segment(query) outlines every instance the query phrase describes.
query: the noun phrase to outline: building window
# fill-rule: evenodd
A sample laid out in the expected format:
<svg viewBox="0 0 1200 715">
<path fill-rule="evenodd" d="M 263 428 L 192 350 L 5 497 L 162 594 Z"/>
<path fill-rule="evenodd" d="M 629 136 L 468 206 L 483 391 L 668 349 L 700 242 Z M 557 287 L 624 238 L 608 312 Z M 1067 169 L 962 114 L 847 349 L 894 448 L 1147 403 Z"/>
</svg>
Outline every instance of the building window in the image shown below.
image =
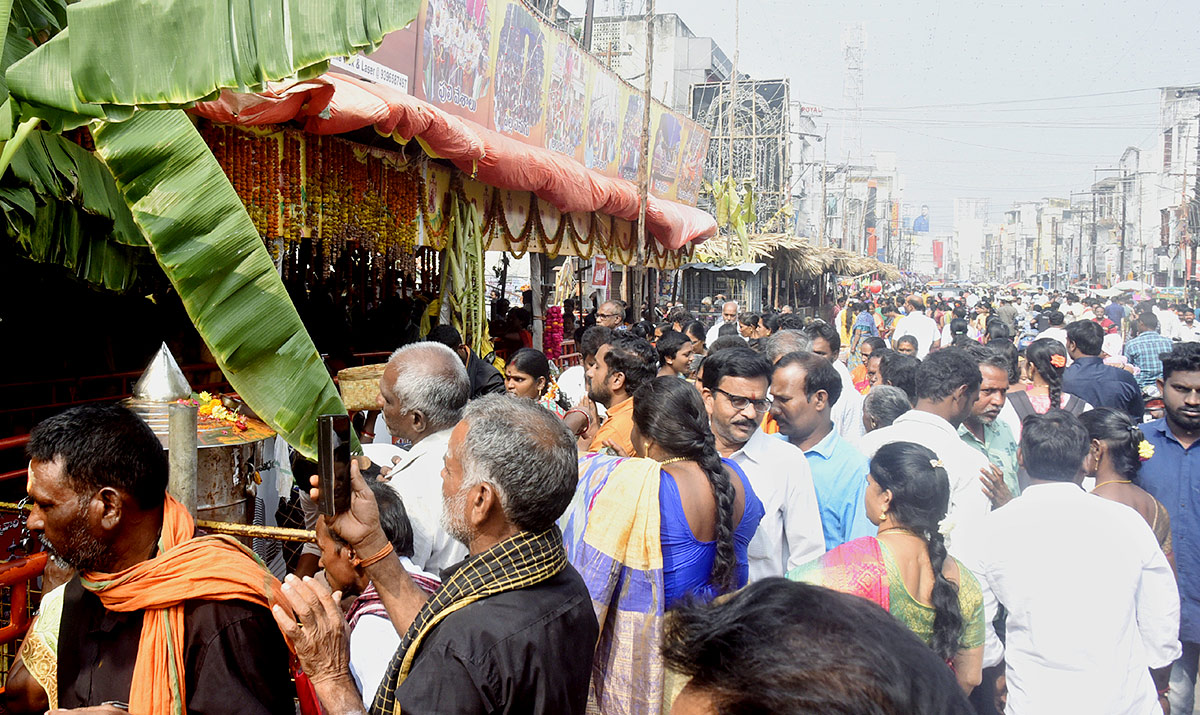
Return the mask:
<svg viewBox="0 0 1200 715">
<path fill-rule="evenodd" d="M 1173 129 L 1167 129 L 1163 135 L 1163 171 L 1167 172 L 1171 171 L 1173 151 Z"/>
</svg>

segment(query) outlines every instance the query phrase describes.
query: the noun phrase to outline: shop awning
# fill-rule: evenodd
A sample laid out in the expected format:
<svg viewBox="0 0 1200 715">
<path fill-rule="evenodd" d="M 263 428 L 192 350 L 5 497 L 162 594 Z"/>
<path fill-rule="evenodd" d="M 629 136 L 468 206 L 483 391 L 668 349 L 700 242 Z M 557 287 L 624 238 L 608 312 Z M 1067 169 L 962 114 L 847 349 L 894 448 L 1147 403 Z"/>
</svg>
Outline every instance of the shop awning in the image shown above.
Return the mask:
<svg viewBox="0 0 1200 715">
<path fill-rule="evenodd" d="M 403 144 L 416 139 L 428 155 L 450 161 L 462 171 L 490 185 L 509 190 L 529 191 L 564 212 L 598 212 L 635 222 L 639 213 L 639 191 L 635 183 L 589 170 L 574 159 L 551 150 L 527 144 L 445 112 L 421 100 L 387 86 L 344 75 L 329 73 L 310 80 L 274 83 L 267 92 L 252 95 L 224 91 L 217 100 L 197 104 L 191 111 L 214 122 L 246 126 L 262 126 L 297 121 L 311 134 L 340 134 L 368 127 Z M 648 232 L 663 246 L 674 251 L 692 242 L 699 242 L 718 233 L 716 221 L 709 213 L 684 204 L 650 196 L 646 211 Z"/>
</svg>

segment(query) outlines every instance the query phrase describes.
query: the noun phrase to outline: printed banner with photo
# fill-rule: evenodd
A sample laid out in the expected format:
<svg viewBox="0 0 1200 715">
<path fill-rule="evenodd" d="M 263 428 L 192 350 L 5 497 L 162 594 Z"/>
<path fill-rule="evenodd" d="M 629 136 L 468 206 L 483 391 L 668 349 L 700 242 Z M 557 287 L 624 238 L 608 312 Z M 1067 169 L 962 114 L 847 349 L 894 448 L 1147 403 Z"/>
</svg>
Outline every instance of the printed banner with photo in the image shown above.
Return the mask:
<svg viewBox="0 0 1200 715">
<path fill-rule="evenodd" d="M 642 90 L 627 83 L 578 46 L 568 35 L 549 25 L 520 0 L 423 0 L 418 20 L 413 94 L 440 108 L 517 139 L 560 152 L 603 174 L 637 181 L 641 158 Z M 651 108 L 650 144 L 651 158 L 650 186 L 653 195 L 695 205 L 700 185 L 710 134 L 698 124 L 655 101 Z"/>
</svg>

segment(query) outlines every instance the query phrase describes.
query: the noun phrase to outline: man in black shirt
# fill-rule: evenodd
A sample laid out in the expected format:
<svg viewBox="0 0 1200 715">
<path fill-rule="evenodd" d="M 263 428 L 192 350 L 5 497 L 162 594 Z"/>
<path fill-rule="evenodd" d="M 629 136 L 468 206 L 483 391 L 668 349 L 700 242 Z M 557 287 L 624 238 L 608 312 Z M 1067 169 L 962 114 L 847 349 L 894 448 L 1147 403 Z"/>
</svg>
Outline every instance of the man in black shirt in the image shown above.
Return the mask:
<svg viewBox="0 0 1200 715">
<path fill-rule="evenodd" d="M 166 494 L 167 461 L 158 438 L 133 412 L 114 404 L 75 407 L 36 426 L 28 442 L 30 512 L 27 525 L 56 556 L 79 570 L 64 588 L 55 664 L 29 662 L 27 671 L 42 685 L 57 684 L 57 707 L 72 708 L 120 703 L 133 712 L 246 713 L 292 713 L 294 708 L 288 649 L 266 606 L 278 595 L 278 582 L 239 545 L 226 537 L 195 535 L 193 521 L 184 507 Z"/>
<path fill-rule="evenodd" d="M 1144 404 L 1140 388 L 1132 374 L 1118 367 L 1106 365 L 1101 357 L 1104 332 L 1100 325 L 1090 320 L 1073 321 L 1066 329 L 1068 353 L 1074 362 L 1064 370 L 1062 381 L 1062 392 L 1074 395 L 1096 407 L 1112 407 L 1123 411 L 1136 421 L 1140 421 L 1144 412 Z"/>
<path fill-rule="evenodd" d="M 554 415 L 531 401 L 488 395 L 468 404 L 462 421 L 452 431 L 443 473 L 443 522 L 449 532 L 468 546 L 469 558 L 444 572 L 443 586 L 430 597 L 419 589 L 389 551 L 372 494 L 354 465 L 352 469 L 353 494 L 349 511 L 330 519 L 328 525 L 359 554 L 397 632 L 404 634 L 396 654 L 379 654 L 391 662 L 371 708 L 371 713 L 584 713 L 598 627 L 591 600 L 583 580 L 566 559 L 561 533 L 554 524 L 573 496 L 578 477 L 575 441 Z M 276 609 L 279 627 L 290 637 L 326 711 L 338 713 L 362 713 L 362 701 L 349 671 L 346 638 L 333 593 L 313 580 L 289 578 L 283 589 L 296 610 L 295 620 Z"/>
</svg>

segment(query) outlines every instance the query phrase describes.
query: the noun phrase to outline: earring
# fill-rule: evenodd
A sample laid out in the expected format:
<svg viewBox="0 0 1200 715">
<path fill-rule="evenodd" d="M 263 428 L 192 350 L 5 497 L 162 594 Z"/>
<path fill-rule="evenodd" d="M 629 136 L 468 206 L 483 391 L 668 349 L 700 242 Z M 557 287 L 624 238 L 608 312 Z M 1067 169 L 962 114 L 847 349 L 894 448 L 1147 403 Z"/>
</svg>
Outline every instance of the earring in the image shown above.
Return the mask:
<svg viewBox="0 0 1200 715">
<path fill-rule="evenodd" d="M 880 513 L 879 519 L 881 523 L 887 520 L 888 516 L 886 510 Z"/>
<path fill-rule="evenodd" d="M 648 442 L 644 442 L 643 449 L 643 454 L 648 454 L 649 450 L 650 443 L 647 441 Z"/>
</svg>

